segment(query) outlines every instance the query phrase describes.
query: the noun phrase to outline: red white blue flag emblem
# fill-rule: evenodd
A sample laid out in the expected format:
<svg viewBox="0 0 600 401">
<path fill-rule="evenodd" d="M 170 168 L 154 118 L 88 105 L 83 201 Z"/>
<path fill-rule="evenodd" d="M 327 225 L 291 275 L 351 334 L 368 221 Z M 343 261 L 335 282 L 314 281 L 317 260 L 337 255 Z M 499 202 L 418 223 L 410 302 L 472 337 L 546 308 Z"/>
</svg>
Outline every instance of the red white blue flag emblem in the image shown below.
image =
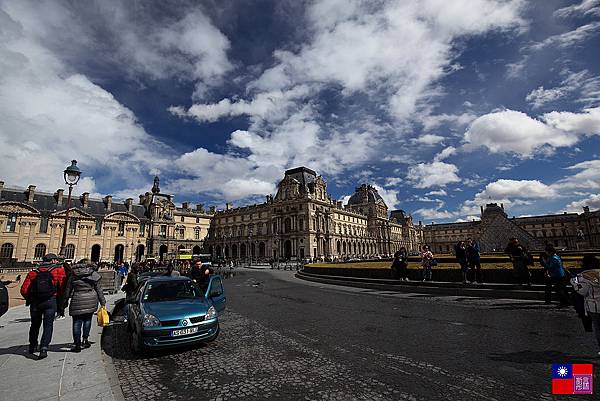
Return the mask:
<svg viewBox="0 0 600 401">
<path fill-rule="evenodd" d="M 552 394 L 593 394 L 593 364 L 552 364 Z"/>
</svg>

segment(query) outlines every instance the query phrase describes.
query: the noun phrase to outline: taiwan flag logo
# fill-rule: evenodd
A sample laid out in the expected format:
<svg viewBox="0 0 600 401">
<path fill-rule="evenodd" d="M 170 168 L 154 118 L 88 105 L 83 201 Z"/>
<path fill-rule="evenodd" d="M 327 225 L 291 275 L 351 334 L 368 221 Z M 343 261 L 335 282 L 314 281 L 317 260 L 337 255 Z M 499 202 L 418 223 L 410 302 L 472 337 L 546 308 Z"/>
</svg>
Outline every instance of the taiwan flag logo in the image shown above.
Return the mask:
<svg viewBox="0 0 600 401">
<path fill-rule="evenodd" d="M 593 364 L 552 364 L 552 394 L 593 394 Z"/>
</svg>

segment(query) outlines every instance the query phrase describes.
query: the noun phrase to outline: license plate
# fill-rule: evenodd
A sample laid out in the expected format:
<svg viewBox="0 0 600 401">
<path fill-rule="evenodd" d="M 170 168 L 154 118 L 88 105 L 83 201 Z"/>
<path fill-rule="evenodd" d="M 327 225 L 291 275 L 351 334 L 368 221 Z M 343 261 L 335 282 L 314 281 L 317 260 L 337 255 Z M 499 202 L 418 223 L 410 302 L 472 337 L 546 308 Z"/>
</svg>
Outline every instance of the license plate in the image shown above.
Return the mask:
<svg viewBox="0 0 600 401">
<path fill-rule="evenodd" d="M 191 327 L 187 328 L 174 330 L 172 332 L 172 336 L 179 336 L 192 334 L 197 332 L 198 331 L 198 327 Z"/>
</svg>

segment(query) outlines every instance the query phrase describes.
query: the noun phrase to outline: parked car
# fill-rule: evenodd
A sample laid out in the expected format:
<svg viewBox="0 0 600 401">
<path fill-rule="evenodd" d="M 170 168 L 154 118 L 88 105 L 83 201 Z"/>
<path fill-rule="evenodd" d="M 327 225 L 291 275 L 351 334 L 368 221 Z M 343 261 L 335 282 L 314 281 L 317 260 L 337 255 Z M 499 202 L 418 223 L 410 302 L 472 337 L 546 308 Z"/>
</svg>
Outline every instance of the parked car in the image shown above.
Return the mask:
<svg viewBox="0 0 600 401">
<path fill-rule="evenodd" d="M 222 280 L 219 275 L 214 275 L 210 279 L 206 292 L 202 291 L 198 285 L 188 277 L 171 277 L 163 276 L 149 277 L 142 282 L 133 297 L 128 300 L 128 325 L 131 348 L 134 353 L 142 353 L 149 350 L 185 344 L 202 343 L 207 343 L 216 339 L 220 330 L 219 326 L 218 315 L 225 310 L 226 299 Z"/>
</svg>

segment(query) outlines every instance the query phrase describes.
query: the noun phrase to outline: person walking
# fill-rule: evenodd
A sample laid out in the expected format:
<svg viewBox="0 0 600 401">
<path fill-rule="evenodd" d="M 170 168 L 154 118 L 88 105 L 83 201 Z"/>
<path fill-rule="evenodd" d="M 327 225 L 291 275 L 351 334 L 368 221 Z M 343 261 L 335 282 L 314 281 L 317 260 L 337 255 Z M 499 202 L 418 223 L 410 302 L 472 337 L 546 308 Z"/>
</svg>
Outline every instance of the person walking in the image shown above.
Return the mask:
<svg viewBox="0 0 600 401">
<path fill-rule="evenodd" d="M 74 343 L 73 352 L 80 352 L 82 348 L 89 348 L 91 345 L 88 340 L 90 332 L 93 314 L 98 310 L 98 303 L 105 308 L 106 302 L 100 282 L 101 278 L 100 274 L 95 269 L 95 265 L 84 259 L 72 266 L 72 273 L 71 277 L 68 281 L 66 291 L 66 302 L 69 302 L 69 313 L 73 321 L 73 337 Z"/>
<path fill-rule="evenodd" d="M 57 309 L 56 320 L 61 320 L 65 319 L 64 303 L 65 301 L 64 296 L 64 292 L 62 296 L 58 299 L 57 300 Z M 71 274 L 71 266 L 69 262 L 63 262 L 62 266 L 64 270 L 66 279 L 65 277 L 66 282 L 68 282 L 68 280 Z"/>
<path fill-rule="evenodd" d="M 459 241 L 454 248 L 455 252 L 455 256 L 460 266 L 462 277 L 463 284 L 467 284 L 467 275 L 468 267 L 467 262 L 466 245 L 464 241 Z"/>
<path fill-rule="evenodd" d="M 58 264 L 58 256 L 54 254 L 50 253 L 44 256 L 39 267 L 29 272 L 26 277 L 21 287 L 20 292 L 22 296 L 26 299 L 26 303 L 30 308 L 31 325 L 29 332 L 29 346 L 28 350 L 30 354 L 34 354 L 38 344 L 38 339 L 40 328 L 43 322 L 43 331 L 40 343 L 40 351 L 38 357 L 40 360 L 46 358 L 49 345 L 52 339 L 54 321 L 57 310 L 57 298 L 62 297 L 65 290 L 66 282 L 66 278 L 64 270 L 62 266 Z"/>
<path fill-rule="evenodd" d="M 407 275 L 408 271 L 407 272 L 408 260 L 407 251 L 405 247 L 401 247 L 394 255 L 394 259 L 391 267 L 392 273 L 393 278 L 402 281 L 408 281 Z"/>
<path fill-rule="evenodd" d="M 600 349 L 600 269 L 594 269 L 585 271 L 577 275 L 571 279 L 571 283 L 575 291 L 579 294 L 584 297 L 584 306 L 587 313 L 591 318 L 593 330 L 599 347 Z M 600 352 L 598 352 L 598 356 L 600 356 Z"/>
<path fill-rule="evenodd" d="M 555 248 L 551 245 L 546 245 L 545 250 L 541 256 L 541 263 L 545 271 L 547 278 L 545 293 L 545 300 L 547 304 L 551 303 L 552 286 L 553 287 L 559 299 L 559 303 L 558 307 L 561 308 L 569 305 L 566 287 L 567 274 L 561 259 L 557 254 Z"/>
<path fill-rule="evenodd" d="M 574 291 L 573 296 L 573 300 L 574 308 L 578 316 L 581 320 L 585 332 L 592 332 L 592 321 L 591 317 L 587 312 L 585 308 L 585 298 L 580 294 L 576 291 Z M 578 273 L 582 273 L 591 270 L 600 269 L 600 262 L 595 256 L 590 254 L 587 254 L 583 256 L 581 263 L 581 267 Z"/>
<path fill-rule="evenodd" d="M 509 243 L 505 249 L 505 253 L 509 255 L 511 259 L 516 282 L 519 284 L 524 284 L 531 286 L 530 274 L 528 268 L 531 263 L 531 257 L 526 248 L 520 244 L 517 238 L 514 237 L 509 240 Z"/>
<path fill-rule="evenodd" d="M 424 245 L 422 248 L 421 257 L 421 265 L 423 268 L 422 273 L 423 271 L 423 281 L 432 281 L 432 267 L 436 264 L 432 253 L 428 245 Z"/>
<path fill-rule="evenodd" d="M 466 248 L 466 252 L 467 262 L 469 269 L 470 274 L 472 271 L 471 278 L 472 278 L 471 282 L 475 281 L 476 282 L 481 284 L 483 282 L 482 278 L 481 263 L 480 248 L 478 243 L 472 239 L 468 239 L 468 244 Z"/>
</svg>

